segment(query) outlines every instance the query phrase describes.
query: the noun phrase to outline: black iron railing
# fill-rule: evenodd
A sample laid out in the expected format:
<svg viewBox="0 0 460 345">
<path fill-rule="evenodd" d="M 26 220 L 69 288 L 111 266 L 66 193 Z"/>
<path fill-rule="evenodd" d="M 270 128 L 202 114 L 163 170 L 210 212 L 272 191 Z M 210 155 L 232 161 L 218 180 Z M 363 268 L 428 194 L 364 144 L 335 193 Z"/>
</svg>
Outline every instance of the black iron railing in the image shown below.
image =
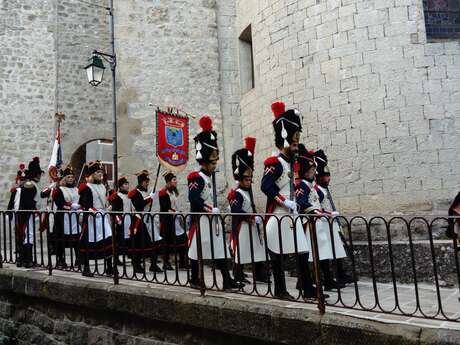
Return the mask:
<svg viewBox="0 0 460 345">
<path fill-rule="evenodd" d="M 274 217 L 278 235 L 281 264 L 286 275 L 287 289 L 295 301 L 316 304 L 321 313 L 328 307 L 337 307 L 413 317 L 460 322 L 458 291 L 460 281 L 457 239 L 446 238 L 444 234 L 448 223 L 448 217 L 425 216 L 313 216 L 280 214 L 268 215 L 244 214 L 243 222 L 251 225 L 243 233 L 231 232 L 232 217 L 243 217 L 241 214 L 224 213 L 215 215 L 192 213 L 136 213 L 96 212 L 0 211 L 0 265 L 13 264 L 21 267 L 46 269 L 51 276 L 53 270 L 84 272 L 89 276 L 111 275 L 116 285 L 120 279 L 198 288 L 204 296 L 207 290 L 224 290 L 266 298 L 275 298 L 272 257 L 268 248 L 267 223 L 254 224 L 255 217 Z M 216 219 L 227 236 L 218 237 L 225 249 L 224 257 L 235 278 L 246 285 L 236 288 L 226 285 L 217 272 L 213 231 Z M 314 298 L 306 298 L 297 279 L 306 263 L 298 260 L 305 251 L 299 252 L 305 239 L 310 242 L 308 253 L 311 276 L 316 288 Z M 190 263 L 187 254 L 191 223 L 203 220 L 196 228 L 199 274 L 198 282 L 192 280 Z M 295 249 L 291 256 L 283 253 L 283 231 L 291 234 Z M 331 260 L 321 260 L 323 236 L 330 239 L 333 256 Z M 210 239 L 211 259 L 203 259 L 203 238 Z M 250 260 L 242 263 L 240 251 L 249 248 Z M 255 240 L 264 245 L 263 259 L 259 250 L 255 259 L 255 246 L 259 247 Z M 165 233 L 164 222 L 169 220 L 173 235 Z M 345 249 L 346 257 L 338 258 L 337 252 Z M 92 239 L 100 239 L 97 249 Z M 163 240 L 157 242 L 159 230 Z M 261 272 L 265 279 L 257 279 Z M 300 225 L 302 232 L 294 231 Z M 348 280 L 343 279 L 345 271 Z"/>
</svg>

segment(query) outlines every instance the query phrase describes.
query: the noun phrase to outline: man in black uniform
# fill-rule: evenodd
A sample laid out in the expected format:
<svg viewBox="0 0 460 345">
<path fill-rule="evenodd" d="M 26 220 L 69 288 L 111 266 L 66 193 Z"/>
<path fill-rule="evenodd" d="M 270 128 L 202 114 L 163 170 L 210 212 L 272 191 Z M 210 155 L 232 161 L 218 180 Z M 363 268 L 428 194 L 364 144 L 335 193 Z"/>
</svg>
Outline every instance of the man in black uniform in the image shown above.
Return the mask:
<svg viewBox="0 0 460 345">
<path fill-rule="evenodd" d="M 223 282 L 223 289 L 241 288 L 244 285 L 234 281 L 229 272 L 226 260 L 230 255 L 226 241 L 224 229 L 218 216 L 211 217 L 207 215 L 218 214 L 221 212 L 215 205 L 215 201 L 213 195 L 215 192 L 212 180 L 212 176 L 216 169 L 219 158 L 219 150 L 217 144 L 217 134 L 212 127 L 212 121 L 209 116 L 205 116 L 200 119 L 199 124 L 202 130 L 194 139 L 195 141 L 196 159 L 202 168 L 198 171 L 193 172 L 188 175 L 188 185 L 189 191 L 188 196 L 191 212 L 202 213 L 207 213 L 206 215 L 194 215 L 192 219 L 191 225 L 188 236 L 189 242 L 189 250 L 188 254 L 191 264 L 191 278 L 190 285 L 195 288 L 200 287 L 199 274 L 199 242 L 201 245 L 201 258 L 204 260 L 213 260 L 217 268 L 221 271 Z"/>
<path fill-rule="evenodd" d="M 131 227 L 133 218 L 130 213 L 133 211 L 132 203 L 128 196 L 129 188 L 129 182 L 125 176 L 119 178 L 117 185 L 118 187 L 118 191 L 113 191 L 109 197 L 108 200 L 111 206 L 111 211 L 120 213 L 115 214 L 113 218 L 115 223 L 117 248 L 117 255 L 127 255 L 131 257 L 134 271 L 136 273 L 144 273 L 144 269 L 141 263 L 142 259 L 140 253 L 138 253 L 134 242 L 136 237 L 140 234 L 134 234 Z"/>
<path fill-rule="evenodd" d="M 153 215 L 142 213 L 151 213 L 152 204 L 157 198 L 157 193 L 149 192 L 148 188 L 150 180 L 149 174 L 147 170 L 142 170 L 136 174 L 137 176 L 138 184 L 135 189 L 129 192 L 128 196 L 132 203 L 134 210 L 141 213 L 135 215 L 132 219 L 130 241 L 130 246 L 133 250 L 135 248 L 138 255 L 142 261 L 142 255 L 151 257 L 151 264 L 149 268 L 149 272 L 163 272 L 157 263 L 158 259 L 158 253 L 161 248 L 162 243 L 159 231 L 154 223 Z"/>
<path fill-rule="evenodd" d="M 55 265 L 59 268 L 66 268 L 67 266 L 65 259 L 65 248 L 73 248 L 75 251 L 75 257 L 78 258 L 78 244 L 80 233 L 80 228 L 76 211 L 80 209 L 78 188 L 75 187 L 75 178 L 72 167 L 69 165 L 61 171 L 60 174 L 61 179 L 58 186 L 53 188 L 52 197 L 52 201 L 55 205 L 58 212 L 55 213 L 53 231 L 57 261 Z M 68 211 L 66 213 L 62 211 Z"/>
<path fill-rule="evenodd" d="M 277 215 L 266 217 L 266 223 L 267 245 L 272 263 L 275 285 L 274 294 L 277 298 L 290 300 L 294 298 L 287 292 L 283 265 L 284 255 L 295 254 L 298 265 L 298 279 L 297 288 L 304 298 L 315 298 L 315 293 L 308 268 L 308 246 L 302 223 L 297 216 L 298 206 L 295 199 L 294 184 L 294 164 L 298 151 L 300 135 L 302 128 L 300 114 L 296 109 L 286 110 L 283 102 L 277 102 L 272 105 L 272 110 L 275 117 L 272 124 L 275 132 L 275 144 L 279 151 L 278 155 L 267 158 L 264 163 L 265 169 L 261 184 L 261 190 L 267 197 L 266 213 L 272 213 Z M 292 218 L 286 217 L 286 213 L 292 213 Z"/>
<path fill-rule="evenodd" d="M 107 208 L 106 188 L 103 184 L 102 180 L 104 171 L 100 160 L 88 163 L 87 171 L 89 176 L 86 183 L 81 184 L 79 190 L 79 203 L 84 211 L 89 211 L 84 214 L 83 221 L 82 232 L 80 236 L 80 249 L 84 262 L 84 267 L 82 275 L 92 277 L 94 273 L 90 271 L 89 260 L 95 260 L 104 259 L 105 263 L 105 273 L 109 275 L 113 275 L 113 268 L 111 256 L 112 254 L 112 231 L 109 216 L 106 212 Z"/>
<path fill-rule="evenodd" d="M 26 210 L 38 210 L 39 190 L 38 184 L 44 171 L 40 167 L 39 157 L 34 157 L 32 161 L 29 163 L 28 168 L 25 173 L 25 181 L 16 188 L 12 188 L 8 209 L 17 211 Z M 33 257 L 33 245 L 35 241 L 35 234 L 38 229 L 38 222 L 39 218 L 32 212 L 18 212 L 15 216 L 15 220 L 16 234 L 15 232 L 17 259 L 16 263 L 18 267 L 23 267 L 30 268 L 34 266 Z"/>
<path fill-rule="evenodd" d="M 169 215 L 160 215 L 160 223 L 161 235 L 164 241 L 163 270 L 171 270 L 173 269 L 170 262 L 170 255 L 176 251 L 179 253 L 179 268 L 186 268 L 186 251 L 187 237 L 183 225 L 184 218 L 179 215 L 177 216 L 173 215 L 177 212 L 177 201 L 179 194 L 177 187 L 177 176 L 172 172 L 165 172 L 164 177 L 166 184 L 159 192 L 160 212 L 165 212 L 172 213 Z"/>
</svg>

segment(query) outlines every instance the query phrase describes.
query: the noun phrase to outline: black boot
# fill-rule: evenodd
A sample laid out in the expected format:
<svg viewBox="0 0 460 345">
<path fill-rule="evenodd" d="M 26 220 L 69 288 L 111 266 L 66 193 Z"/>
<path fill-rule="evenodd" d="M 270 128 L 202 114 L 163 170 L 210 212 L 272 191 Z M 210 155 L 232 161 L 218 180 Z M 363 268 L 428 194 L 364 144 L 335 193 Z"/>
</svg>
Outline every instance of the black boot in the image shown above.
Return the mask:
<svg viewBox="0 0 460 345">
<path fill-rule="evenodd" d="M 144 273 L 144 269 L 141 264 L 141 258 L 137 255 L 135 253 L 132 259 L 133 269 L 135 273 L 143 274 Z"/>
<path fill-rule="evenodd" d="M 33 252 L 33 248 L 32 244 L 26 244 L 22 246 L 23 256 L 23 266 L 26 268 L 30 268 L 34 267 L 33 259 L 33 255 L 32 250 Z"/>
<path fill-rule="evenodd" d="M 320 262 L 320 266 L 321 272 L 323 276 L 324 288 L 325 291 L 329 291 L 334 290 L 341 289 L 345 287 L 345 285 L 343 284 L 338 283 L 337 281 L 333 279 L 330 268 L 329 260 L 321 260 Z"/>
<path fill-rule="evenodd" d="M 316 291 L 314 287 L 309 268 L 309 260 L 308 262 L 309 253 L 303 253 L 297 255 L 297 266 L 298 280 L 296 286 L 300 293 L 303 298 L 308 299 L 316 298 Z"/>
<path fill-rule="evenodd" d="M 16 261 L 16 266 L 20 268 L 21 267 L 23 267 L 24 260 L 23 253 L 23 245 L 21 244 L 17 244 L 16 248 L 17 248 L 16 252 L 17 256 Z"/>
<path fill-rule="evenodd" d="M 105 264 L 106 268 L 105 273 L 110 276 L 114 274 L 113 266 L 112 262 L 112 258 L 110 257 L 105 259 Z"/>
<path fill-rule="evenodd" d="M 149 268 L 149 271 L 151 272 L 160 273 L 164 271 L 159 267 L 157 263 L 158 259 L 158 253 L 157 255 L 156 253 L 151 256 L 151 264 Z"/>
<path fill-rule="evenodd" d="M 265 283 L 269 283 L 271 282 L 268 270 L 268 268 L 265 262 L 257 262 L 253 265 L 255 265 L 255 281 Z"/>
<path fill-rule="evenodd" d="M 343 259 L 337 259 L 336 261 L 338 277 L 337 276 L 337 281 L 342 284 L 351 284 L 355 282 L 355 279 L 351 276 L 346 273 L 343 267 Z"/>
<path fill-rule="evenodd" d="M 288 300 L 295 300 L 294 297 L 290 295 L 287 291 L 284 271 L 282 265 L 282 255 L 271 252 L 270 251 L 270 255 L 274 280 L 274 297 L 279 299 Z"/>
<path fill-rule="evenodd" d="M 179 269 L 187 269 L 188 267 L 186 253 L 184 250 L 181 250 L 179 253 Z"/>
<path fill-rule="evenodd" d="M 196 289 L 200 289 L 199 272 L 199 267 L 198 262 L 199 261 L 190 259 L 191 274 L 190 279 L 190 285 L 191 287 Z"/>
<path fill-rule="evenodd" d="M 227 290 L 240 289 L 244 287 L 244 284 L 240 282 L 237 282 L 235 279 L 231 278 L 225 259 L 218 259 L 216 260 L 215 260 L 217 268 L 221 271 L 223 282 L 223 290 Z"/>
<path fill-rule="evenodd" d="M 234 263 L 233 268 L 233 274 L 235 281 L 247 284 L 251 283 L 247 280 L 244 274 L 243 265 Z"/>
<path fill-rule="evenodd" d="M 91 272 L 89 264 L 89 260 L 87 258 L 83 258 L 83 264 L 84 266 L 82 272 L 82 276 L 89 277 L 94 277 L 94 273 Z"/>
</svg>

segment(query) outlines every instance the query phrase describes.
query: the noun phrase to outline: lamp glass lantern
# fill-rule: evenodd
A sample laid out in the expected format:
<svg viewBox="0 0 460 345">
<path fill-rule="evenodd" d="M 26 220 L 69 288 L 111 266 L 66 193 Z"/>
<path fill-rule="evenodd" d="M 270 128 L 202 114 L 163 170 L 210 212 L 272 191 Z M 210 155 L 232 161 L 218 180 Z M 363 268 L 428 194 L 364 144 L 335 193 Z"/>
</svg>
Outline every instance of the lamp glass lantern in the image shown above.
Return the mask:
<svg viewBox="0 0 460 345">
<path fill-rule="evenodd" d="M 102 60 L 99 56 L 95 55 L 94 55 L 89 59 L 89 63 L 85 68 L 87 75 L 88 82 L 93 86 L 98 86 L 102 81 L 105 68 L 105 67 Z"/>
</svg>

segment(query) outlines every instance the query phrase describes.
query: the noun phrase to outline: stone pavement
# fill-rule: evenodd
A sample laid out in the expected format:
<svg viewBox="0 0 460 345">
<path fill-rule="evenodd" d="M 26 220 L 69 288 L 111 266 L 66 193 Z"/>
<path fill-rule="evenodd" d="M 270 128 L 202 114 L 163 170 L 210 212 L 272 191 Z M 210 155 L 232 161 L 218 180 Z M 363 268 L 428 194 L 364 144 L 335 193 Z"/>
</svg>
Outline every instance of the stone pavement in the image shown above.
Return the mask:
<svg viewBox="0 0 460 345">
<path fill-rule="evenodd" d="M 439 288 L 439 294 L 440 302 L 438 303 L 437 291 L 434 285 L 424 284 L 418 284 L 417 289 L 413 285 L 405 284 L 378 283 L 374 286 L 370 280 L 363 278 L 358 282 L 338 291 L 327 292 L 330 296 L 327 300 L 326 313 L 334 313 L 387 323 L 405 324 L 423 327 L 460 330 L 460 306 L 458 288 Z M 314 303 L 305 303 L 301 301 L 286 301 L 270 298 L 270 289 L 268 284 L 257 283 L 256 288 L 252 285 L 251 274 L 248 272 L 248 278 L 251 282 L 244 287 L 241 291 L 225 292 L 216 291 L 216 285 L 221 288 L 222 284 L 220 272 L 216 271 L 214 281 L 212 269 L 205 265 L 205 282 L 208 289 L 205 294 L 244 301 L 260 301 L 264 298 L 264 303 L 290 308 L 310 310 L 317 310 L 318 306 Z M 172 271 L 156 274 L 155 278 L 151 272 L 134 276 L 129 264 L 123 274 L 121 265 L 119 268 L 121 277 L 120 285 L 148 288 L 172 290 L 189 294 L 199 294 L 199 291 L 186 286 L 178 286 L 186 284 L 188 271 L 184 270 Z M 104 282 L 112 281 L 112 278 L 105 276 L 97 276 L 93 278 L 82 277 L 79 272 L 53 270 L 52 275 Z M 296 278 L 288 276 L 286 271 L 288 291 L 295 297 L 299 299 L 299 294 L 295 288 Z M 48 275 L 48 270 L 43 268 L 34 268 L 33 271 Z M 4 268 L 13 268 L 19 270 L 25 270 L 10 264 L 4 264 Z M 395 300 L 399 300 L 399 308 L 395 307 Z M 419 308 L 416 308 L 417 297 L 418 295 Z M 446 317 L 457 322 L 446 321 Z M 103 267 L 99 264 L 99 269 L 103 272 Z M 441 311 L 437 305 L 443 306 Z"/>
</svg>

